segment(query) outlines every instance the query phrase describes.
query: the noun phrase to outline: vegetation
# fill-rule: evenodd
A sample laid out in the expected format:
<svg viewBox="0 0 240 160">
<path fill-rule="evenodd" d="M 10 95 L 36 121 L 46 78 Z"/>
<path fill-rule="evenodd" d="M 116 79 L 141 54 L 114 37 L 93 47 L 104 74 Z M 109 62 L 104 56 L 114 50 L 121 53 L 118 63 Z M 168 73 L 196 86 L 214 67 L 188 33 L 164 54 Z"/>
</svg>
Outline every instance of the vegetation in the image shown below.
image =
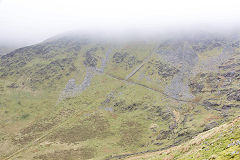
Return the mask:
<svg viewBox="0 0 240 160">
<path fill-rule="evenodd" d="M 152 159 L 199 159 L 216 158 L 220 159 L 239 158 L 239 146 L 225 147 L 230 143 L 236 143 L 239 138 L 239 120 L 229 123 L 239 115 L 240 109 L 239 81 L 240 59 L 236 39 L 232 40 L 231 37 L 226 37 L 224 41 L 220 41 L 215 38 L 197 40 L 183 39 L 178 42 L 171 39 L 165 42 L 131 42 L 127 43 L 109 42 L 97 42 L 69 36 L 66 36 L 48 40 L 39 44 L 18 49 L 1 57 L 0 68 L 0 159 L 17 159 L 21 160 L 34 159 L 38 160 L 53 159 L 100 159 L 133 158 L 139 154 L 150 153 Z M 169 88 L 173 87 L 177 93 L 192 95 L 187 97 L 183 95 L 173 96 L 172 92 L 168 92 Z M 232 42 L 233 49 L 231 51 L 226 49 L 226 41 Z M 214 63 L 219 57 L 225 63 Z M 69 92 L 75 92 L 70 96 L 60 97 Z M 160 155 L 152 155 L 161 150 L 166 150 Z M 217 70 L 207 70 L 206 67 L 213 67 Z M 194 144 L 202 134 L 203 138 Z M 174 152 L 169 148 L 174 147 Z M 180 88 L 184 86 L 187 90 Z M 188 56 L 183 56 L 185 52 Z"/>
</svg>

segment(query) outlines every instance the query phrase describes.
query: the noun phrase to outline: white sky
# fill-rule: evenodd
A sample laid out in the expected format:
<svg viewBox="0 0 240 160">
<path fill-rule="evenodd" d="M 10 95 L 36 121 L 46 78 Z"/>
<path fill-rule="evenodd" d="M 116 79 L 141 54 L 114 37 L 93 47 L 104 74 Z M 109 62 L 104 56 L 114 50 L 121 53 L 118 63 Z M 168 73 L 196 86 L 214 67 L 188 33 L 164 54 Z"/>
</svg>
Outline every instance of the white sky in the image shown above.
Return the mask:
<svg viewBox="0 0 240 160">
<path fill-rule="evenodd" d="M 72 30 L 90 30 L 88 31 L 101 30 L 110 31 L 113 33 L 120 33 L 123 31 L 149 31 L 184 28 L 192 28 L 197 27 L 201 28 L 216 27 L 232 27 L 238 23 L 240 19 L 240 0 L 0 0 L 0 40 L 33 43 L 40 41 L 57 34 Z"/>
</svg>

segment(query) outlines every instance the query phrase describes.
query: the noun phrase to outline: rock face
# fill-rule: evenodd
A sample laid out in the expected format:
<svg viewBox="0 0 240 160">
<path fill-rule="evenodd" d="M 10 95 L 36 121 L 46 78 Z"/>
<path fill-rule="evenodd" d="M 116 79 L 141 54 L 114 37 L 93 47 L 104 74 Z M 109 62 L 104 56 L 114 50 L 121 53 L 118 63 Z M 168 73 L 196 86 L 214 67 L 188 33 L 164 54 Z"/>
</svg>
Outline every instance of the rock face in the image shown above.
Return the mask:
<svg viewBox="0 0 240 160">
<path fill-rule="evenodd" d="M 186 67 L 190 66 L 194 66 L 197 61 L 198 61 L 198 57 L 194 50 L 192 48 L 188 43 L 184 42 L 172 41 L 168 41 L 168 42 L 161 44 L 156 52 L 164 57 L 165 60 L 174 64 L 181 64 L 186 66 Z"/>
<path fill-rule="evenodd" d="M 178 41 L 174 42 L 167 42 L 164 44 L 159 46 L 157 53 L 158 53 L 168 62 L 175 66 L 179 66 L 178 69 L 178 73 L 176 74 L 175 75 L 171 81 L 171 83 L 166 87 L 165 92 L 167 94 L 175 98 L 179 99 L 183 99 L 185 100 L 194 98 L 190 91 L 190 89 L 188 85 L 188 81 L 187 77 L 189 77 L 191 73 L 193 67 L 194 67 L 198 60 L 198 56 L 190 46 L 190 45 L 186 43 L 176 42 Z"/>
<path fill-rule="evenodd" d="M 92 48 L 87 51 L 85 56 L 86 56 L 84 63 L 86 66 L 91 67 L 96 67 L 97 63 L 97 58 L 95 57 L 95 53 L 97 50 L 97 48 Z"/>
<path fill-rule="evenodd" d="M 234 53 L 239 41 L 235 42 L 235 40 L 231 41 L 225 39 L 220 37 L 214 37 L 212 40 L 207 37 L 203 38 L 202 39 L 198 37 L 198 39 L 189 39 L 185 41 L 177 40 L 170 40 L 165 42 L 160 45 L 156 51 L 166 62 L 170 63 L 178 69 L 177 75 L 175 74 L 170 83 L 165 89 L 165 93 L 177 99 L 190 100 L 194 98 L 194 96 L 192 93 L 202 92 L 203 88 L 206 87 L 204 84 L 190 83 L 188 81 L 189 78 L 198 74 L 201 70 L 208 71 L 213 71 L 217 72 L 221 69 L 226 70 L 239 66 L 238 62 L 231 64 L 225 65 L 221 65 L 234 55 Z M 223 86 L 229 86 L 232 82 L 233 79 L 239 79 L 239 73 L 236 71 L 230 71 L 221 75 L 226 78 L 223 83 Z M 204 52 L 218 48 L 222 48 L 217 51 L 216 55 L 208 57 L 206 60 L 198 56 L 200 56 Z M 239 94 L 235 92 L 228 98 L 234 100 L 239 100 Z M 215 77 L 212 77 L 211 84 L 214 85 Z M 219 86 L 211 86 L 215 88 Z"/>
</svg>

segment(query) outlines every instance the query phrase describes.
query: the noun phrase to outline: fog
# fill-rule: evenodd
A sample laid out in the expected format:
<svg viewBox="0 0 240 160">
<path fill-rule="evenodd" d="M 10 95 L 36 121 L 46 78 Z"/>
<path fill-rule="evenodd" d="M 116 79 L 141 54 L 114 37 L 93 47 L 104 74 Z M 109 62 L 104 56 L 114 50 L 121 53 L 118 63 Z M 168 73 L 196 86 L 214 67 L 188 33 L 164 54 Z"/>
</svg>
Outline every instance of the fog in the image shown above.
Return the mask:
<svg viewBox="0 0 240 160">
<path fill-rule="evenodd" d="M 172 33 L 184 31 L 200 30 L 213 31 L 222 30 L 226 31 L 235 29 L 239 26 L 240 14 L 240 0 L 152 0 L 68 0 L 0 0 L 0 43 L 33 44 L 44 40 L 55 35 L 66 32 L 77 30 L 83 33 L 94 33 L 98 32 L 105 33 L 109 35 L 125 35 L 134 33 L 143 34 L 168 33 Z"/>
</svg>

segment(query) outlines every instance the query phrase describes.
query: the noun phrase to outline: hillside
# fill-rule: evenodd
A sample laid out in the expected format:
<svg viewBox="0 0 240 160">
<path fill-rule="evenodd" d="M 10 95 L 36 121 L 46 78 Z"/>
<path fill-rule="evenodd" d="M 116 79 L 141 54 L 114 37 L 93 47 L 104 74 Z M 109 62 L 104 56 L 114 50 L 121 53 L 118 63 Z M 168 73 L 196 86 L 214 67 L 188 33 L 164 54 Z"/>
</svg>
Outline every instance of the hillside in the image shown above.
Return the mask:
<svg viewBox="0 0 240 160">
<path fill-rule="evenodd" d="M 240 37 L 235 35 L 207 34 L 199 34 L 158 40 L 118 41 L 103 39 L 95 39 L 72 35 L 63 35 L 52 38 L 38 44 L 17 49 L 1 57 L 0 68 L 0 159 L 36 160 L 103 159 L 110 159 L 127 158 L 129 154 L 133 156 L 148 152 L 156 152 L 180 145 L 192 139 L 198 135 L 210 133 L 224 124 L 229 124 L 240 114 Z M 191 148 L 180 154 L 166 156 L 175 156 L 180 159 L 191 159 L 191 156 L 196 156 L 200 159 L 208 158 L 213 155 L 225 155 L 225 151 L 216 153 L 211 149 L 205 154 L 198 152 L 202 157 L 196 154 L 190 155 Z M 233 122 L 237 135 L 230 135 L 226 134 L 227 138 L 234 136 L 234 142 L 239 139 L 239 133 L 238 122 Z M 218 143 L 218 139 L 213 139 L 214 143 Z M 230 139 L 226 139 L 223 143 L 228 143 Z M 200 144 L 194 149 L 199 150 Z M 236 147 L 234 151 L 240 149 Z M 230 149 L 226 153 L 234 150 Z"/>
<path fill-rule="evenodd" d="M 4 55 L 11 52 L 12 51 L 18 47 L 10 46 L 6 46 L 2 45 L 4 46 L 0 45 L 0 56 Z"/>
<path fill-rule="evenodd" d="M 126 159 L 131 160 L 137 159 L 146 160 L 157 160 L 168 159 L 166 160 L 179 159 L 184 160 L 188 159 L 192 159 L 196 160 L 201 159 L 207 159 L 226 160 L 233 159 L 238 160 L 240 157 L 239 150 L 240 152 L 240 140 L 239 142 L 240 134 L 240 117 L 230 122 L 202 133 L 197 136 L 193 139 L 188 142 L 184 143 L 180 145 L 166 150 L 153 152 L 151 153 L 146 153 L 139 156 L 133 156 Z"/>
</svg>

